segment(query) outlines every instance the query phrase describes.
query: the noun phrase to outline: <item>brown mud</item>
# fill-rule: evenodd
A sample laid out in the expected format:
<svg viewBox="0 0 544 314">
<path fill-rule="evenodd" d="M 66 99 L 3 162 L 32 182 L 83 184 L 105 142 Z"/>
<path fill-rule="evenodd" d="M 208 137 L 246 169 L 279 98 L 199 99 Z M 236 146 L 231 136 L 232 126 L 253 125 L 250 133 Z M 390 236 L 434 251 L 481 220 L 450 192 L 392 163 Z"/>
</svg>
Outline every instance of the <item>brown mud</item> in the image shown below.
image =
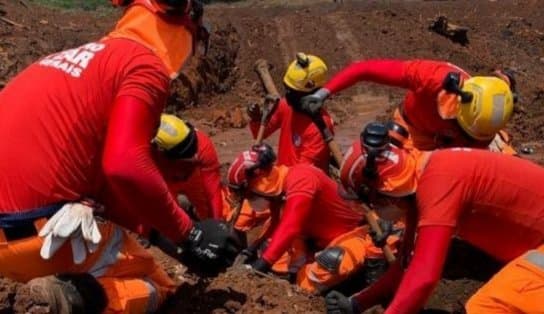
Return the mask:
<svg viewBox="0 0 544 314">
<path fill-rule="evenodd" d="M 517 148 L 529 148 L 535 151 L 526 157 L 539 162 L 544 161 L 544 80 L 544 11 L 539 0 L 509 1 L 346 1 L 342 4 L 318 0 L 283 1 L 275 0 L 259 1 L 252 0 L 233 4 L 219 4 L 208 7 L 207 15 L 212 25 L 212 42 L 208 56 L 195 58 L 173 84 L 168 110 L 179 113 L 200 128 L 211 134 L 223 163 L 231 161 L 236 154 L 250 145 L 252 140 L 246 128 L 245 105 L 250 102 L 260 101 L 264 93 L 253 68 L 254 61 L 265 57 L 272 65 L 271 73 L 279 89 L 283 70 L 299 50 L 318 55 L 325 59 L 332 74 L 354 60 L 370 58 L 425 58 L 449 60 L 475 74 L 489 74 L 494 68 L 507 67 L 513 69 L 517 77 L 520 99 L 513 121 L 508 126 Z M 27 65 L 47 54 L 79 45 L 103 36 L 114 23 L 119 13 L 109 10 L 93 12 L 56 10 L 38 6 L 27 0 L 0 0 L 0 88 Z M 200 278 L 159 252 L 153 252 L 180 286 L 179 290 L 162 311 L 166 313 L 308 313 L 323 311 L 323 298 L 305 295 L 283 282 L 238 271 L 230 271 L 215 278 Z M 465 300 L 498 269 L 499 265 L 485 255 L 457 241 L 449 258 L 444 277 L 427 306 L 436 313 L 462 313 Z M 402 99 L 402 90 L 362 83 L 330 99 L 328 104 L 337 124 L 337 139 L 343 149 L 356 137 L 364 123 L 383 115 Z M 468 27 L 468 45 L 462 46 L 428 30 L 429 22 L 438 15 L 446 15 L 451 22 Z M 0 314 L 17 312 L 13 305 L 18 284 L 0 277 Z"/>
</svg>

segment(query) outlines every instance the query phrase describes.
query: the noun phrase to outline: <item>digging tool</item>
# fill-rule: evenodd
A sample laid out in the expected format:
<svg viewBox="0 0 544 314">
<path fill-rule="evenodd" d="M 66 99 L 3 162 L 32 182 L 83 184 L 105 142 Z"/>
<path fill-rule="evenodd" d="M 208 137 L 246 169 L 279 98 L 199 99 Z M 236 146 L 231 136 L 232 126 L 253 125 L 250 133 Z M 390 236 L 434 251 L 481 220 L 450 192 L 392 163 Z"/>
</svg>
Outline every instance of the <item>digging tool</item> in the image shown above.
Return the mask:
<svg viewBox="0 0 544 314">
<path fill-rule="evenodd" d="M 313 117 L 314 122 L 320 131 L 324 140 L 327 144 L 337 164 L 341 167 L 343 158 L 339 146 L 334 139 L 334 135 L 332 133 L 327 127 L 323 118 L 320 114 Z M 360 203 L 358 205 L 364 214 L 367 221 L 373 231 L 380 237 L 383 233 L 376 219 L 376 215 L 374 211 L 370 208 L 364 204 Z M 383 248 L 384 254 L 388 262 L 391 264 L 395 262 L 396 258 L 391 248 L 387 244 Z"/>
<path fill-rule="evenodd" d="M 274 83 L 269 71 L 270 65 L 265 59 L 260 59 L 255 62 L 254 68 L 255 70 L 258 74 L 264 87 L 267 94 L 276 96 L 279 98 L 280 95 Z"/>
<path fill-rule="evenodd" d="M 255 144 L 260 144 L 262 141 L 264 136 L 264 132 L 268 118 L 272 110 L 279 100 L 279 93 L 273 81 L 269 72 L 269 63 L 264 59 L 260 59 L 255 62 L 254 69 L 258 74 L 267 93 L 264 104 L 258 134 L 256 138 Z M 229 227 L 233 228 L 239 217 L 242 209 L 243 199 L 241 195 L 237 195 L 237 202 L 236 202 L 233 214 L 228 222 Z"/>
<path fill-rule="evenodd" d="M 270 65 L 265 59 L 260 59 L 255 62 L 254 68 L 258 75 L 262 83 L 267 94 L 265 98 L 262 115 L 258 132 L 256 139 L 255 144 L 260 144 L 262 141 L 267 121 L 274 107 L 278 104 L 280 97 L 279 93 L 274 83 L 269 71 Z"/>
<path fill-rule="evenodd" d="M 277 95 L 267 94 L 265 97 L 265 102 L 264 102 L 262 114 L 259 128 L 257 136 L 255 142 L 256 145 L 261 143 L 263 139 L 266 126 L 269 117 L 272 112 L 274 107 L 277 106 L 278 103 L 280 99 Z"/>
</svg>

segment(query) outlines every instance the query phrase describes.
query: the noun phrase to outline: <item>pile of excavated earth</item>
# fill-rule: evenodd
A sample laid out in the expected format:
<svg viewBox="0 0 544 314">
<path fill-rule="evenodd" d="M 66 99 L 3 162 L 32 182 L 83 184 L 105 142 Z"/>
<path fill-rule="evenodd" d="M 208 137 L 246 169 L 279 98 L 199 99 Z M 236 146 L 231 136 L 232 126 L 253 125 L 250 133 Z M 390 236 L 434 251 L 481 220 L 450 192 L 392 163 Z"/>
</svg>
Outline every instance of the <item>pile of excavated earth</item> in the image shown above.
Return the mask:
<svg viewBox="0 0 544 314">
<path fill-rule="evenodd" d="M 251 102 L 261 101 L 264 91 L 253 68 L 256 59 L 265 58 L 272 66 L 271 73 L 279 88 L 284 70 L 298 50 L 318 55 L 327 61 L 332 74 L 354 60 L 370 58 L 427 58 L 448 60 L 475 74 L 487 74 L 496 68 L 510 68 L 516 73 L 520 95 L 520 103 L 508 128 L 513 137 L 516 148 L 526 153 L 522 157 L 544 162 L 544 146 L 536 141 L 544 136 L 544 13 L 539 0 L 515 1 L 345 1 L 341 4 L 323 0 L 250 0 L 227 4 L 215 4 L 207 7 L 206 15 L 212 27 L 211 47 L 207 56 L 194 58 L 173 85 L 167 111 L 178 113 L 212 136 L 222 163 L 226 164 L 252 143 L 246 124 L 245 106 Z M 153 252 L 170 274 L 180 285 L 179 292 L 164 306 L 163 313 L 320 313 L 325 309 L 322 297 L 304 294 L 284 281 L 260 276 L 238 269 L 232 269 L 215 277 L 201 277 L 187 272 L 186 268 L 154 249 Z M 0 90 L 16 74 L 32 62 L 50 53 L 79 45 L 102 37 L 115 22 L 120 12 L 106 9 L 95 11 L 64 11 L 40 6 L 28 0 L 0 0 Z M 462 313 L 463 302 L 499 267 L 498 263 L 460 242 L 455 244 L 448 261 L 448 270 L 427 306 L 429 312 Z M 358 135 L 363 124 L 377 117 L 384 117 L 402 98 L 403 90 L 362 83 L 334 98 L 327 104 L 335 117 L 338 141 L 343 149 Z M 0 277 L 0 313 L 44 313 L 43 307 L 30 303 L 28 294 L 18 293 L 19 285 Z M 440 15 L 457 24 L 468 28 L 467 42 L 459 43 L 429 30 L 430 22 Z"/>
</svg>

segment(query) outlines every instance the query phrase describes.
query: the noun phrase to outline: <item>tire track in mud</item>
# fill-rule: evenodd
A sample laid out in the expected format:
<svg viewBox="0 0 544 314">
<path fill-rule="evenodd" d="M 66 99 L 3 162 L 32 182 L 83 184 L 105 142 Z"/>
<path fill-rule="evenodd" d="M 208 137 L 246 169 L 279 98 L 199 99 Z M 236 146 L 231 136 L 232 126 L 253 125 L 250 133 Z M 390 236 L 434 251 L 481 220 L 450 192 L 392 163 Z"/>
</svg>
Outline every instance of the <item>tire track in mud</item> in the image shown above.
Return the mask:
<svg viewBox="0 0 544 314">
<path fill-rule="evenodd" d="M 275 18 L 274 21 L 277 31 L 277 39 L 280 45 L 281 52 L 282 56 L 285 66 L 289 64 L 297 51 L 295 46 L 295 42 L 294 35 L 291 30 L 292 28 L 292 24 L 286 16 L 285 18 Z"/>
<path fill-rule="evenodd" d="M 337 132 L 336 137 L 340 146 L 345 149 L 351 144 L 351 140 L 357 137 L 360 131 L 361 126 L 371 121 L 375 120 L 376 116 L 383 113 L 388 103 L 387 97 L 373 95 L 365 91 L 362 83 L 357 83 L 351 88 L 354 92 L 351 97 L 352 107 L 353 113 L 346 116 L 350 117 L 337 127 Z M 346 20 L 348 16 L 344 14 L 335 13 L 326 16 L 326 21 L 334 31 L 336 39 L 340 42 L 347 57 L 350 62 L 365 58 L 363 50 L 358 40 L 351 31 L 351 27 Z"/>
</svg>

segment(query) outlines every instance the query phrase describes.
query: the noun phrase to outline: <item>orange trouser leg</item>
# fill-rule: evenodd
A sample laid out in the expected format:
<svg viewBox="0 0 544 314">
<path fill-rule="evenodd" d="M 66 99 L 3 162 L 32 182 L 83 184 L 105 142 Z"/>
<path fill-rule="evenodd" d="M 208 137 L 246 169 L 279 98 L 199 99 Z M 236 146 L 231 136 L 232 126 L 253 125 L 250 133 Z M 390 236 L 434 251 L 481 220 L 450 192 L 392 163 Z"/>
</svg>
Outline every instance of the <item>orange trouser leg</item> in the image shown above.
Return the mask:
<svg viewBox="0 0 544 314">
<path fill-rule="evenodd" d="M 427 134 L 420 132 L 409 125 L 403 118 L 398 108 L 393 112 L 393 121 L 404 127 L 408 132 L 409 136 L 403 143 L 403 148 L 410 150 L 414 149 L 423 150 L 432 150 L 436 148 L 435 139 Z"/>
<path fill-rule="evenodd" d="M 365 258 L 367 247 L 372 244 L 365 227 L 360 227 L 340 236 L 332 241 L 327 248 L 317 254 L 326 254 L 326 249 L 339 248 L 343 251 L 343 253 L 336 269 L 328 269 L 319 262 L 319 256 L 314 263 L 306 264 L 297 274 L 297 283 L 300 287 L 309 292 L 321 292 L 341 282 L 360 269 L 363 265 Z"/>
<path fill-rule="evenodd" d="M 160 303 L 167 295 L 175 290 L 175 285 L 158 265 L 150 254 L 142 247 L 124 230 L 110 222 L 98 222 L 102 236 L 102 240 L 97 251 L 89 255 L 84 263 L 80 265 L 73 264 L 69 240 L 50 261 L 46 261 L 41 258 L 39 253 L 43 240 L 36 236 L 5 243 L 0 243 L 0 274 L 17 281 L 25 282 L 34 278 L 61 273 L 89 273 L 96 277 L 103 286 L 105 290 L 109 301 L 107 311 L 118 313 L 145 312 L 154 308 L 155 303 Z"/>
<path fill-rule="evenodd" d="M 288 251 L 283 254 L 280 258 L 272 267 L 272 271 L 279 274 L 297 273 L 300 269 L 306 262 L 308 258 L 308 251 L 305 243 L 302 238 L 296 238 L 293 243 L 291 247 Z"/>
<path fill-rule="evenodd" d="M 470 298 L 466 305 L 467 314 L 494 313 L 544 313 L 544 246 L 540 246 L 537 250 L 532 250 L 510 262 Z"/>
<path fill-rule="evenodd" d="M 171 294 L 175 291 L 176 286 L 166 273 L 156 262 L 149 252 L 142 247 L 136 240 L 125 232 L 122 233 L 122 246 L 116 255 L 115 262 L 109 265 L 104 272 L 100 274 L 101 265 L 95 264 L 90 271 L 99 275 L 98 280 L 103 286 L 109 299 L 106 313 L 137 313 L 155 311 L 162 302 Z"/>
<path fill-rule="evenodd" d="M 234 226 L 238 231 L 246 232 L 256 227 L 265 223 L 270 216 L 270 210 L 254 211 L 250 204 L 247 200 L 243 200 L 242 206 L 240 214 Z M 229 197 L 228 192 L 223 192 L 223 218 L 229 222 L 234 212 L 234 208 L 232 208 L 229 202 Z"/>
</svg>

